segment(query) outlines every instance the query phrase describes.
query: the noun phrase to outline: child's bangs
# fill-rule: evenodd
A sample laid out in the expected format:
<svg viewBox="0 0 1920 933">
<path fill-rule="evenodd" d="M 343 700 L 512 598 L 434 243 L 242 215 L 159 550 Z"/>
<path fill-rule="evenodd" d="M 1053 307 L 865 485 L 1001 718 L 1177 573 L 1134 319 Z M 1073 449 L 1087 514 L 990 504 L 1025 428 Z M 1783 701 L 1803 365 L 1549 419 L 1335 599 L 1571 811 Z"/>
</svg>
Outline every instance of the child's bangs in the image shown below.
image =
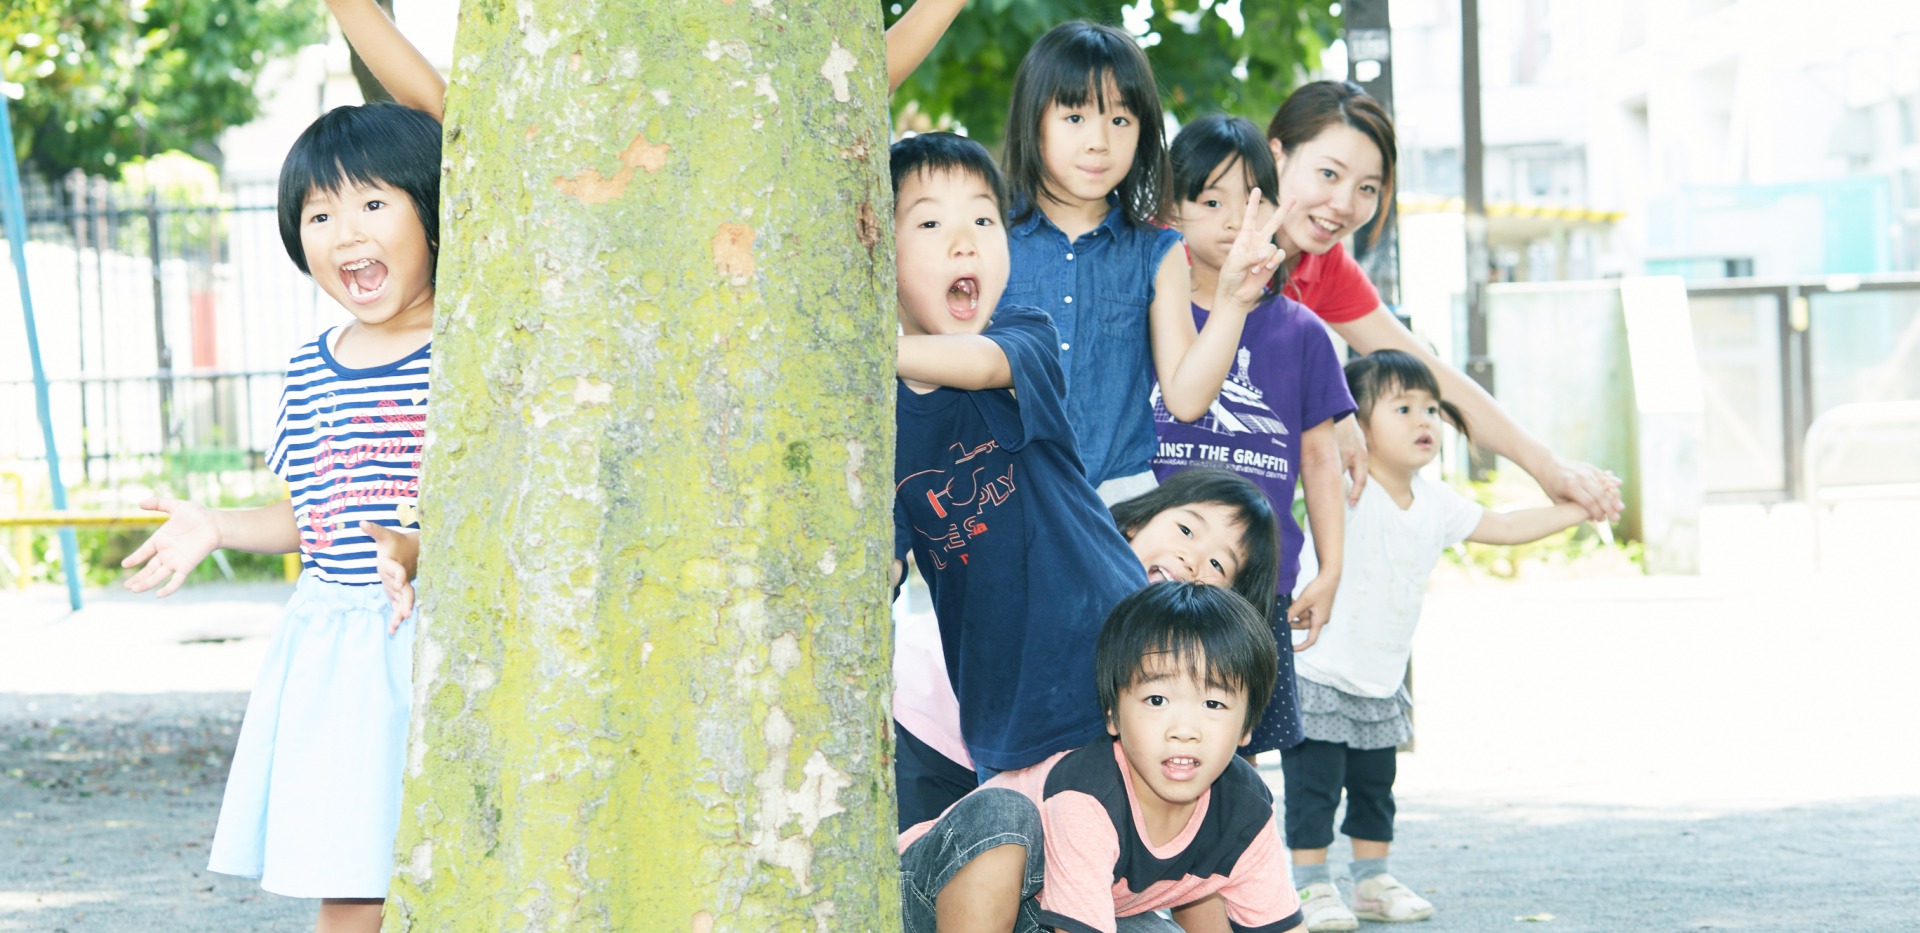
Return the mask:
<svg viewBox="0 0 1920 933">
<path fill-rule="evenodd" d="M 1091 103 L 1096 110 L 1107 111 L 1116 103 L 1137 115 L 1145 105 L 1127 92 L 1116 78 L 1113 68 L 1102 65 L 1097 71 L 1091 70 L 1082 75 L 1064 75 L 1051 96 L 1053 102 L 1063 107 L 1074 109 L 1086 107 Z M 1107 90 L 1110 85 L 1120 93 L 1119 101 L 1109 103 Z"/>
<path fill-rule="evenodd" d="M 1235 672 L 1242 668 L 1234 663 L 1236 646 L 1225 644 L 1211 644 L 1205 634 L 1189 629 L 1169 629 L 1163 631 L 1157 642 L 1149 642 L 1145 647 L 1130 686 L 1135 686 L 1151 676 L 1169 676 L 1185 677 L 1201 684 L 1208 689 L 1231 693 L 1242 689 L 1245 685 Z"/>
<path fill-rule="evenodd" d="M 1410 354 L 1396 354 L 1380 358 L 1373 376 L 1370 397 L 1377 400 L 1412 391 L 1423 391 L 1437 399 L 1440 397 L 1438 384 L 1430 369 Z"/>
<path fill-rule="evenodd" d="M 1072 108 L 1084 107 L 1090 102 L 1103 111 L 1112 106 L 1107 94 L 1109 84 L 1120 93 L 1119 103 L 1137 116 L 1157 113 L 1159 107 L 1157 88 L 1137 49 L 1115 49 L 1108 46 L 1121 41 L 1103 34 L 1090 32 L 1061 50 L 1062 54 L 1048 63 L 1050 67 L 1042 77 L 1048 98 L 1062 106 Z"/>
<path fill-rule="evenodd" d="M 378 184 L 399 187 L 393 167 L 382 163 L 392 161 L 390 157 L 382 159 L 382 147 L 368 145 L 362 134 L 355 133 L 350 121 L 338 120 L 316 127 L 320 131 L 290 152 L 282 170 L 281 195 L 294 201 L 290 206 L 297 210 L 314 191 L 338 193 L 353 187 Z"/>
<path fill-rule="evenodd" d="M 1195 202 L 1208 187 L 1219 184 L 1237 169 L 1248 190 L 1258 188 L 1266 201 L 1277 204 L 1277 174 L 1272 155 L 1258 129 L 1248 120 L 1210 113 L 1183 127 L 1173 141 L 1170 152 L 1174 194 L 1182 200 Z"/>
</svg>

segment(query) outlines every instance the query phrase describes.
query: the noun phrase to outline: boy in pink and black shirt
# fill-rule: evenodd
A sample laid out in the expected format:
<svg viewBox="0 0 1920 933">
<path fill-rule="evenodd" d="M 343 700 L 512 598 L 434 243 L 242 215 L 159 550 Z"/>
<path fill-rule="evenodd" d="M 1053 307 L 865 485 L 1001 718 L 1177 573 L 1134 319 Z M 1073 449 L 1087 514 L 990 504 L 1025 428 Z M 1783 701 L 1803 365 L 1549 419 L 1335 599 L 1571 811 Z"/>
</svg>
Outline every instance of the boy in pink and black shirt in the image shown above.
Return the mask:
<svg viewBox="0 0 1920 933">
<path fill-rule="evenodd" d="M 901 835 L 903 913 L 906 933 L 933 933 L 940 918 L 965 928 L 1124 933 L 1181 929 L 1153 913 L 1171 909 L 1176 923 L 1226 920 L 1234 931 L 1272 933 L 1300 928 L 1299 905 L 1275 822 L 1271 793 L 1253 768 L 1236 755 L 1263 711 L 1276 676 L 1276 644 L 1262 615 L 1229 589 L 1167 581 L 1138 591 L 1118 604 L 1105 621 L 1095 651 L 1096 678 L 1110 738 L 994 777 L 934 820 L 913 826 Z"/>
</svg>

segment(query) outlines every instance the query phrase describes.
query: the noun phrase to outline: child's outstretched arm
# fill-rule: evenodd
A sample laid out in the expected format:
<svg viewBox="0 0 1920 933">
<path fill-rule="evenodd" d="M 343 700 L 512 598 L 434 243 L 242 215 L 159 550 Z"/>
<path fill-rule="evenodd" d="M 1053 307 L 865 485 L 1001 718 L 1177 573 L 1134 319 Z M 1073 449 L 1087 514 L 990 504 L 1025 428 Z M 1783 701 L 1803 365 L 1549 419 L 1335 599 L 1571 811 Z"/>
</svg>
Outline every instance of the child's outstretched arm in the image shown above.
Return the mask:
<svg viewBox="0 0 1920 933">
<path fill-rule="evenodd" d="M 426 112 L 437 120 L 443 119 L 446 82 L 424 56 L 404 36 L 375 0 L 327 0 L 328 6 L 349 42 L 373 74 L 397 103 Z"/>
<path fill-rule="evenodd" d="M 1250 195 L 1238 235 L 1222 267 L 1213 306 L 1205 328 L 1196 334 L 1190 307 L 1190 273 L 1183 250 L 1171 250 L 1159 269 L 1150 316 L 1153 361 L 1167 411 L 1177 420 L 1188 423 L 1203 417 L 1216 398 L 1234 362 L 1247 315 L 1258 304 L 1266 285 L 1285 256 L 1270 241 L 1291 208 L 1291 201 L 1260 224 L 1260 192 L 1256 188 Z"/>
<path fill-rule="evenodd" d="M 1443 397 L 1457 405 L 1472 428 L 1474 443 L 1508 458 L 1530 474 L 1552 499 L 1582 503 L 1592 521 L 1617 518 L 1621 507 L 1619 479 L 1610 472 L 1582 462 L 1561 457 L 1519 425 L 1492 395 L 1460 370 L 1437 357 L 1431 347 L 1408 330 L 1383 306 L 1357 319 L 1330 325 L 1347 344 L 1366 354 L 1382 349 L 1399 349 L 1417 356 L 1433 373 Z M 1342 437 L 1342 447 L 1355 481 L 1350 501 L 1357 502 L 1366 477 L 1366 454 L 1364 442 L 1357 430 Z"/>
<path fill-rule="evenodd" d="M 141 509 L 166 513 L 170 518 L 121 563 L 124 569 L 146 564 L 123 584 L 131 592 L 143 592 L 165 582 L 156 595 L 164 598 L 181 587 L 192 570 L 217 547 L 256 553 L 291 553 L 299 549 L 299 536 L 290 499 L 253 509 L 216 510 L 180 499 L 150 498 L 138 503 Z"/>
<path fill-rule="evenodd" d="M 1334 422 L 1329 419 L 1309 429 L 1301 437 L 1300 474 L 1318 567 L 1317 574 L 1288 609 L 1289 628 L 1308 631 L 1308 637 L 1292 650 L 1304 651 L 1314 644 L 1322 627 L 1329 619 L 1343 570 L 1345 512 L 1340 455 L 1334 433 Z"/>
<path fill-rule="evenodd" d="M 1483 516 L 1467 540 L 1477 543 L 1503 545 L 1528 543 L 1573 526 L 1588 518 L 1587 507 L 1576 503 L 1564 503 L 1550 507 L 1534 508 L 1502 513 L 1489 509 L 1483 510 Z"/>
<path fill-rule="evenodd" d="M 419 550 L 419 532 L 397 529 L 368 522 L 360 522 L 359 530 L 373 539 L 376 547 L 376 571 L 392 607 L 388 634 L 393 634 L 412 612 L 415 604 L 415 592 L 412 582 L 416 575 Z"/>
<path fill-rule="evenodd" d="M 966 390 L 977 390 L 1012 387 L 1011 366 L 1004 350 L 994 340 L 975 334 L 946 334 L 942 335 L 903 335 L 899 337 L 896 370 L 899 377 L 911 383 L 920 383 Z"/>
<path fill-rule="evenodd" d="M 886 33 L 886 57 L 890 94 L 898 88 L 931 51 L 965 4 L 967 0 L 917 0 Z"/>
</svg>

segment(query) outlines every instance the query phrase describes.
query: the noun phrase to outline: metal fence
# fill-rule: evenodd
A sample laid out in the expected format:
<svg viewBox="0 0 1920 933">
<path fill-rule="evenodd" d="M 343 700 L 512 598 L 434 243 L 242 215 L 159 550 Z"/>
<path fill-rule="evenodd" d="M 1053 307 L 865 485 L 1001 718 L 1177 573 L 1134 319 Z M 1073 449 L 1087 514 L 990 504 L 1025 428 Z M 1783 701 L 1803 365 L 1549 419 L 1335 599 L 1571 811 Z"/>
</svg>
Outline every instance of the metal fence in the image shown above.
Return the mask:
<svg viewBox="0 0 1920 933">
<path fill-rule="evenodd" d="M 1808 430 L 1820 416 L 1843 405 L 1920 399 L 1920 275 L 1869 277 L 1841 276 L 1789 281 L 1737 281 L 1690 285 L 1688 295 L 1705 390 L 1704 479 L 1709 500 L 1776 501 L 1806 497 L 1802 450 Z M 1920 481 L 1920 438 L 1901 432 L 1884 432 L 1834 444 L 1819 452 L 1818 470 L 1827 483 L 1866 486 Z"/>
<path fill-rule="evenodd" d="M 270 183 L 229 188 L 204 201 L 166 197 L 75 175 L 51 185 L 29 179 L 27 251 L 58 444 L 81 482 L 104 487 L 143 479 L 164 468 L 203 473 L 256 469 L 267 446 L 289 351 L 345 317 L 284 255 Z M 1705 389 L 1704 483 L 1709 500 L 1775 501 L 1803 497 L 1803 442 L 1819 415 L 1845 404 L 1920 399 L 1920 276 L 1843 277 L 1790 281 L 1738 280 L 1690 285 L 1689 304 Z M 0 319 L 0 462 L 43 460 L 22 327 Z M 1900 435 L 1844 444 L 1820 453 L 1819 473 L 1831 483 L 1867 485 L 1920 479 L 1920 439 Z M 1580 284 L 1568 283 L 1547 309 L 1565 326 L 1573 326 Z M 1593 392 L 1620 381 L 1602 372 L 1582 372 Z M 0 264 L 0 294 L 15 294 L 11 264 Z M 1507 403 L 1529 425 L 1526 397 L 1510 394 Z"/>
<path fill-rule="evenodd" d="M 253 469 L 268 445 L 286 360 L 293 348 L 344 317 L 288 260 L 279 237 L 273 185 L 228 186 L 214 196 L 198 198 L 145 191 L 75 174 L 53 184 L 29 178 L 25 192 L 28 229 L 26 251 L 58 448 L 81 482 L 104 485 L 128 482 L 169 467 L 201 472 Z M 43 444 L 33 413 L 33 388 L 22 328 L 14 312 L 0 326 L 0 462 L 44 460 Z M 0 280 L 6 294 L 17 294 L 11 264 L 3 264 Z"/>
</svg>

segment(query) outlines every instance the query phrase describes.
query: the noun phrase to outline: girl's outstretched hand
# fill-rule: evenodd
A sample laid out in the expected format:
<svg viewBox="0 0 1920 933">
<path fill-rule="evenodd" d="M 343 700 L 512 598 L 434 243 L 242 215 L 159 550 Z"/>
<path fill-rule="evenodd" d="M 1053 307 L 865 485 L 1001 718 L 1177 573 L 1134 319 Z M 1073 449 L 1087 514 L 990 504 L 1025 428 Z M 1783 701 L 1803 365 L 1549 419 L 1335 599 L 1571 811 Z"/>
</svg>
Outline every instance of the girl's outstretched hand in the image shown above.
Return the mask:
<svg viewBox="0 0 1920 933">
<path fill-rule="evenodd" d="M 1291 197 L 1263 223 L 1259 221 L 1260 207 L 1264 204 L 1260 190 L 1254 187 L 1249 196 L 1237 236 L 1222 264 L 1216 296 L 1216 305 L 1227 299 L 1245 309 L 1251 309 L 1258 303 L 1268 283 L 1285 259 L 1285 254 L 1273 241 L 1280 227 L 1293 210 L 1296 202 Z"/>
<path fill-rule="evenodd" d="M 1338 579 L 1319 575 L 1306 586 L 1299 597 L 1292 602 L 1288 610 L 1289 627 L 1294 630 L 1303 630 L 1309 633 L 1306 639 L 1292 648 L 1296 652 L 1307 650 L 1317 641 L 1318 635 L 1330 616 L 1331 605 L 1337 589 Z"/>
<path fill-rule="evenodd" d="M 414 609 L 415 593 L 412 581 L 416 574 L 419 550 L 418 535 L 370 522 L 361 522 L 359 527 L 362 533 L 369 535 L 375 541 L 377 574 L 392 606 L 388 634 L 394 634 Z"/>
<path fill-rule="evenodd" d="M 167 513 L 169 519 L 121 563 L 123 568 L 145 565 L 123 584 L 131 592 L 144 592 L 165 581 L 157 596 L 165 597 L 179 589 L 193 569 L 220 545 L 220 532 L 214 511 L 198 504 L 179 499 L 151 498 L 139 502 L 140 509 Z"/>
</svg>

